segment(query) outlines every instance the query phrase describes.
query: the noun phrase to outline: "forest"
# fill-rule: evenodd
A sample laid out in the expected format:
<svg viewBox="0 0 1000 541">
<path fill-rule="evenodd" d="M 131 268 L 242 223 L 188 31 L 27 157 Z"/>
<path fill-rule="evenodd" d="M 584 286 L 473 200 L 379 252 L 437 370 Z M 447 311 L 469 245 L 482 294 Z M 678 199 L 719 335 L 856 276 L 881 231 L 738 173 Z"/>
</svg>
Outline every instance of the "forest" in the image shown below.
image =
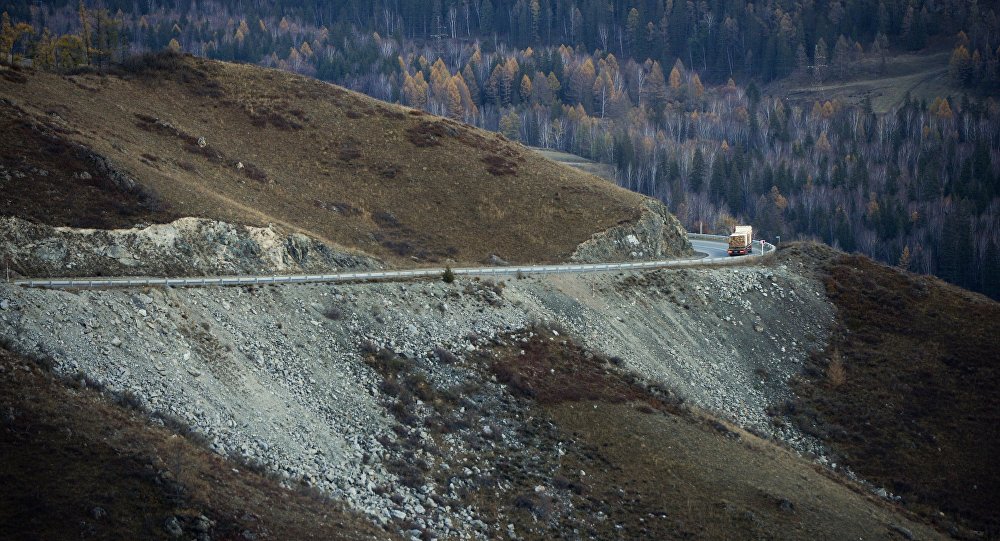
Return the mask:
<svg viewBox="0 0 1000 541">
<path fill-rule="evenodd" d="M 40 68 L 57 70 L 102 69 L 139 52 L 169 48 L 211 58 L 257 63 L 328 80 L 390 102 L 397 102 L 500 132 L 527 145 L 564 150 L 616 166 L 619 184 L 663 200 L 690 231 L 723 232 L 735 223 L 752 222 L 767 240 L 813 238 L 1000 298 L 1000 104 L 992 97 L 1000 86 L 1000 25 L 994 8 L 968 1 L 878 0 L 742 2 L 547 0 L 250 2 L 106 2 L 13 2 L 5 12 L 0 47 L 6 62 L 30 61 Z M 875 113 L 870 103 L 842 103 L 835 99 L 803 102 L 761 92 L 768 82 L 783 78 L 821 82 L 841 80 L 860 70 L 879 71 L 890 53 L 921 50 L 935 43 L 951 50 L 948 76 L 959 93 L 928 100 L 907 98 L 887 112 Z"/>
</svg>

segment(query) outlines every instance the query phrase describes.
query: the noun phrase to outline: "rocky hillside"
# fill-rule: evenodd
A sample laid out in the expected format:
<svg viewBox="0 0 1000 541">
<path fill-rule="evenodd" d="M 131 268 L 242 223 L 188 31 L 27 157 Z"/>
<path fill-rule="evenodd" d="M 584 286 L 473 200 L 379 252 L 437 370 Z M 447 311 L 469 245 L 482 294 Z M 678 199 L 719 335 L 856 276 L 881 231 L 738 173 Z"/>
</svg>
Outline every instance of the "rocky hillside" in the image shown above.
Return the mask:
<svg viewBox="0 0 1000 541">
<path fill-rule="evenodd" d="M 101 290 L 70 292 L 0 286 L 0 339 L 16 356 L 38 360 L 59 376 L 105 392 L 168 427 L 179 427 L 214 453 L 275 475 L 281 485 L 312 487 L 386 531 L 408 537 L 541 539 L 574 530 L 582 537 L 715 538 L 733 531 L 754 531 L 761 537 L 832 537 L 849 530 L 859 535 L 937 537 L 936 532 L 900 513 L 889 499 L 877 499 L 875 485 L 856 484 L 833 469 L 818 469 L 786 448 L 830 461 L 823 441 L 792 423 L 775 423 L 769 414 L 795 398 L 787 381 L 829 344 L 836 317 L 814 260 L 782 257 L 765 266 L 534 278 L 498 283 L 477 280 L 251 288 Z M 224 508 L 207 506 L 199 511 L 218 524 L 241 523 Z M 159 520 L 175 518 L 187 529 L 194 521 L 164 507 Z M 158 260 L 171 261 L 178 244 L 164 243 Z M 248 528 L 253 536 L 275 526 L 259 523 Z"/>
<path fill-rule="evenodd" d="M 690 251 L 682 230 L 668 212 L 649 208 L 648 199 L 617 187 L 603 179 L 554 162 L 501 136 L 403 107 L 391 105 L 322 82 L 283 72 L 163 53 L 137 58 L 110 74 L 61 75 L 0 67 L 0 128 L 12 135 L 0 141 L 0 214 L 54 226 L 124 228 L 192 216 L 258 227 L 279 226 L 285 234 L 306 233 L 333 246 L 365 253 L 393 264 L 451 261 L 469 263 L 496 260 L 531 263 L 568 260 L 582 243 L 607 229 L 663 220 L 652 245 L 612 250 L 611 257 L 627 257 L 636 252 L 676 255 Z"/>
<path fill-rule="evenodd" d="M 301 233 L 281 234 L 273 227 L 236 226 L 206 219 L 184 218 L 168 223 L 120 230 L 56 228 L 12 217 L 0 218 L 0 243 L 14 272 L 31 277 L 60 276 L 194 276 L 262 273 L 275 274 L 378 267 L 381 263 L 363 255 L 338 251 Z"/>
</svg>

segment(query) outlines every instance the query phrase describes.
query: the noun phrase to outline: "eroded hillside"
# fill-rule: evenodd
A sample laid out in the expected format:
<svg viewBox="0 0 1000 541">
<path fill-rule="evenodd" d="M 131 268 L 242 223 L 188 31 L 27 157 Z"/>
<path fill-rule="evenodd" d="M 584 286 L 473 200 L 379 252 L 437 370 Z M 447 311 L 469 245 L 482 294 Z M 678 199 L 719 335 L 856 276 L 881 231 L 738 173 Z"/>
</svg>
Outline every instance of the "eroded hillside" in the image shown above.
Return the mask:
<svg viewBox="0 0 1000 541">
<path fill-rule="evenodd" d="M 825 349 L 835 317 L 814 263 L 795 257 L 764 266 L 520 279 L 502 283 L 474 280 L 248 288 L 57 291 L 1 286 L 0 336 L 8 349 L 51 366 L 56 374 L 106 390 L 167 426 L 185 427 L 211 450 L 275 475 L 282 484 L 311 486 L 388 531 L 413 537 L 545 539 L 559 532 L 577 532 L 580 537 L 714 538 L 735 530 L 779 538 L 830 537 L 848 530 L 888 539 L 903 532 L 929 539 L 937 535 L 863 489 L 755 436 L 770 436 L 802 452 L 825 452 L 821 442 L 789 424 L 775 425 L 767 413 L 794 398 L 786 381 L 808 363 L 811 352 Z M 241 523 L 219 508 L 200 509 L 219 524 Z M 161 508 L 164 521 L 178 511 Z"/>
<path fill-rule="evenodd" d="M 0 80 L 0 123 L 15 136 L 0 143 L 0 181 L 8 197 L 0 200 L 2 213 L 56 226 L 126 227 L 139 222 L 166 222 L 180 216 L 211 218 L 238 224 L 265 226 L 273 224 L 397 263 L 436 261 L 482 262 L 494 256 L 513 263 L 567 260 L 579 244 L 610 227 L 635 222 L 648 212 L 648 200 L 604 180 L 551 161 L 499 135 L 402 107 L 389 105 L 323 82 L 274 70 L 163 54 L 137 58 L 114 74 L 58 75 L 28 70 L 5 70 Z M 664 211 L 667 256 L 690 249 L 676 220 Z M 627 251 L 614 257 L 632 257 Z"/>
</svg>

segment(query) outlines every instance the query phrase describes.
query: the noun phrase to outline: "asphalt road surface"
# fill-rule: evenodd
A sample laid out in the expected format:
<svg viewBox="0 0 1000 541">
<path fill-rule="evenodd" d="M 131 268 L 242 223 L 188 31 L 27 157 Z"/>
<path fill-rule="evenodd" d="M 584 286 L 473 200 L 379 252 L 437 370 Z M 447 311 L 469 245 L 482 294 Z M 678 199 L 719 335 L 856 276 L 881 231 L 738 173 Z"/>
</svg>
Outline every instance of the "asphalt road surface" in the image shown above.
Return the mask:
<svg viewBox="0 0 1000 541">
<path fill-rule="evenodd" d="M 238 276 L 178 277 L 105 277 L 83 278 L 42 278 L 13 280 L 14 284 L 27 287 L 64 288 L 68 289 L 91 288 L 156 286 L 163 287 L 194 287 L 248 285 L 276 285 L 294 283 L 315 283 L 354 282 L 372 280 L 401 280 L 442 276 L 444 268 L 424 268 L 422 269 L 350 272 L 304 275 L 260 275 Z M 751 256 L 731 257 L 727 255 L 727 237 L 714 237 L 699 235 L 690 239 L 694 249 L 698 252 L 693 258 L 612 263 L 570 264 L 456 268 L 451 270 L 457 276 L 510 276 L 540 274 L 559 274 L 593 272 L 609 272 L 703 265 L 725 265 L 740 264 L 774 252 L 774 246 L 764 243 L 765 250 L 757 248 Z"/>
</svg>

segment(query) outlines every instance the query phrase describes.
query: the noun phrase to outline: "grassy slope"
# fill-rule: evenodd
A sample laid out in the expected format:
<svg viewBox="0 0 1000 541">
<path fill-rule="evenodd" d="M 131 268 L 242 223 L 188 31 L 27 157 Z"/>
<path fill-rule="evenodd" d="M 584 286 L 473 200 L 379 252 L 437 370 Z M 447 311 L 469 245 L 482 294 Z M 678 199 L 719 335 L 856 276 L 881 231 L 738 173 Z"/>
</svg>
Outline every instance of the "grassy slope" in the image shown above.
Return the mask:
<svg viewBox="0 0 1000 541">
<path fill-rule="evenodd" d="M 598 178 L 548 160 L 501 136 L 397 106 L 385 104 L 325 83 L 279 71 L 191 58 L 156 57 L 124 74 L 63 76 L 34 72 L 5 72 L 0 79 L 0 97 L 17 103 L 0 111 L 10 117 L 23 110 L 20 120 L 88 146 L 107 157 L 159 194 L 174 214 L 215 218 L 240 223 L 275 223 L 395 261 L 455 259 L 464 262 L 480 261 L 494 254 L 511 261 L 549 261 L 563 259 L 592 234 L 637 217 L 641 198 Z M 80 165 L 53 158 L 47 166 L 67 177 Z M 47 205 L 40 196 L 34 204 Z"/>
<path fill-rule="evenodd" d="M 25 176 L 20 177 L 13 173 L 10 181 L 0 180 L 3 189 L 0 198 L 0 215 L 15 215 L 36 222 L 84 228 L 125 228 L 141 221 L 163 223 L 180 217 L 146 194 L 120 190 L 106 175 L 95 172 L 89 179 L 74 178 L 74 174 L 94 169 L 84 156 L 57 133 L 46 133 L 33 127 L 35 123 L 19 114 L 16 108 L 7 103 L 0 102 L 0 133 L 5 134 L 0 140 L 0 166 L 10 172 L 17 171 Z M 40 169 L 46 171 L 45 176 L 32 172 Z"/>
<path fill-rule="evenodd" d="M 4 539 L 171 539 L 163 525 L 171 517 L 178 517 L 189 538 L 194 536 L 194 523 L 201 514 L 215 522 L 211 534 L 215 539 L 241 539 L 244 531 L 261 538 L 286 539 L 386 539 L 392 536 L 329 501 L 303 492 L 281 488 L 275 480 L 228 462 L 166 428 L 154 426 L 140 414 L 117 405 L 92 390 L 65 385 L 31 362 L 26 362 L 0 348 L 0 487 L 0 536 Z M 99 506 L 106 514 L 94 514 Z"/>
<path fill-rule="evenodd" d="M 480 502 L 484 506 L 517 507 L 518 531 L 527 539 L 551 539 L 555 532 L 575 531 L 585 538 L 612 539 L 849 539 L 896 539 L 904 529 L 922 539 L 940 537 L 938 533 L 911 520 L 890 505 L 873 498 L 788 451 L 678 404 L 667 391 L 645 389 L 618 371 L 608 359 L 595 356 L 562 339 L 546 340 L 550 333 L 543 329 L 538 338 L 502 351 L 491 363 L 494 374 L 519 394 L 536 404 L 535 415 L 556 425 L 558 434 L 551 444 L 566 448 L 553 482 L 572 488 L 575 515 L 545 529 L 540 527 L 549 513 L 544 495 L 521 496 L 510 501 Z M 534 480 L 520 490 L 532 494 Z"/>
<path fill-rule="evenodd" d="M 828 293 L 837 308 L 839 326 L 829 350 L 816 357 L 814 366 L 796 386 L 801 399 L 790 409 L 798 426 L 825 439 L 842 462 L 863 477 L 901 496 L 906 506 L 947 526 L 965 527 L 988 532 L 990 537 L 1000 535 L 1000 472 L 994 462 L 1000 454 L 1000 368 L 995 350 L 1000 328 L 1000 304 L 932 278 L 907 273 L 858 255 L 831 254 L 823 265 Z"/>
<path fill-rule="evenodd" d="M 766 90 L 768 94 L 785 97 L 809 108 L 815 100 L 824 101 L 837 99 L 842 102 L 858 104 L 866 97 L 870 99 L 875 112 L 883 113 L 900 104 L 908 93 L 915 99 L 925 99 L 931 102 L 935 97 L 958 96 L 964 92 L 950 83 L 948 73 L 949 49 L 916 54 L 899 54 L 887 56 L 885 70 L 878 69 L 880 62 L 876 59 L 867 59 L 858 66 L 854 66 L 846 77 L 829 76 L 821 83 L 810 77 L 790 77 L 771 84 Z"/>
</svg>

